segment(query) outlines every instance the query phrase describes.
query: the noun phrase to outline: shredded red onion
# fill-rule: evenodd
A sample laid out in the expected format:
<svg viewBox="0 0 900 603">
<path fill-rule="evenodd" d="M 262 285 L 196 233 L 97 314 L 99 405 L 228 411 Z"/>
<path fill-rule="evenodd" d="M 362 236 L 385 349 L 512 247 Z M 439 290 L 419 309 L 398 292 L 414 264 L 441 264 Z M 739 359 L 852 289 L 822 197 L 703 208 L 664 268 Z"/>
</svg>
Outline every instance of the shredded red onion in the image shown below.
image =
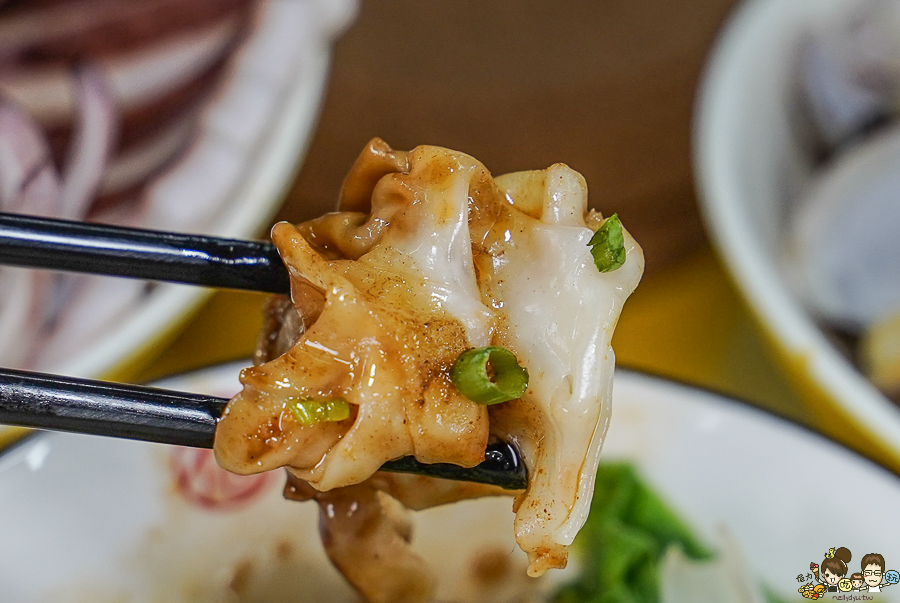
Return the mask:
<svg viewBox="0 0 900 603">
<path fill-rule="evenodd" d="M 196 112 L 190 112 L 145 142 L 132 148 L 122 151 L 111 160 L 105 171 L 99 191 L 99 195 L 114 194 L 145 182 L 186 149 L 195 134 L 197 117 Z"/>
<path fill-rule="evenodd" d="M 119 115 L 115 99 L 106 76 L 98 66 L 86 65 L 76 71 L 75 85 L 78 102 L 78 119 L 65 168 L 61 198 L 60 217 L 68 219 L 82 219 L 86 217 L 103 176 L 104 168 L 108 161 L 118 137 Z"/>
<path fill-rule="evenodd" d="M 58 205 L 59 181 L 51 161 L 49 145 L 40 127 L 27 113 L 11 103 L 5 103 L 0 106 L 0 208 L 4 211 L 26 211 L 34 214 L 51 215 Z"/>
</svg>

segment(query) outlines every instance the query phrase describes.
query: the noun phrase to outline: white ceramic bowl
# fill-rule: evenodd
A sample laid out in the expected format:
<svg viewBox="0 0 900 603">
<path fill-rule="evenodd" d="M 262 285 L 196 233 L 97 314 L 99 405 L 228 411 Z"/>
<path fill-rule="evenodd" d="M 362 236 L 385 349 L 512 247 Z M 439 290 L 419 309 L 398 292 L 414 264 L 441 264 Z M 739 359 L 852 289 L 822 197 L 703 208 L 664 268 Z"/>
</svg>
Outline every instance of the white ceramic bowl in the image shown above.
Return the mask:
<svg viewBox="0 0 900 603">
<path fill-rule="evenodd" d="M 280 471 L 257 486 L 264 491 L 244 507 L 210 508 L 188 503 L 173 494 L 178 471 L 172 470 L 172 447 L 65 434 L 39 435 L 0 456 L 0 599 L 6 603 L 89 601 L 107 603 L 110 593 L 120 593 L 124 601 L 206 602 L 239 576 L 242 562 L 254 566 L 250 591 L 266 580 L 285 580 L 286 590 L 305 593 L 292 601 L 324 602 L 356 600 L 325 563 L 318 540 L 314 504 L 282 501 Z M 718 546 L 724 529 L 737 544 L 746 560 L 738 572 L 787 600 L 798 600 L 796 576 L 808 574 L 810 562 L 820 563 L 830 547 L 845 546 L 853 552 L 852 572 L 866 552 L 882 553 L 890 570 L 900 564 L 900 526 L 895 517 L 900 504 L 900 478 L 874 463 L 810 431 L 740 403 L 690 387 L 623 370 L 616 374 L 612 423 L 603 454 L 605 461 L 629 461 L 706 542 Z M 446 555 L 447 538 L 482 545 L 486 540 L 513 552 L 510 500 L 489 498 L 486 503 L 471 501 L 429 511 L 432 529 L 418 522 L 415 543 L 424 554 L 441 559 L 445 569 L 464 582 L 466 565 L 460 560 L 474 552 L 461 547 L 459 557 Z M 236 390 L 238 365 L 227 365 L 165 382 L 168 387 L 226 395 Z M 884 589 L 880 601 L 900 601 L 900 586 Z M 276 548 L 290 552 L 288 561 L 276 556 Z"/>
<path fill-rule="evenodd" d="M 793 101 L 796 94 L 796 56 L 799 38 L 810 26 L 852 6 L 857 0 L 747 0 L 731 15 L 712 54 L 699 94 L 694 133 L 695 166 L 703 213 L 714 244 L 801 393 L 818 418 L 820 428 L 833 437 L 877 455 L 896 469 L 900 466 L 900 409 L 880 393 L 828 340 L 792 292 L 780 251 L 784 246 L 786 203 L 797 197 L 811 176 L 811 166 L 792 133 L 796 131 Z"/>
</svg>

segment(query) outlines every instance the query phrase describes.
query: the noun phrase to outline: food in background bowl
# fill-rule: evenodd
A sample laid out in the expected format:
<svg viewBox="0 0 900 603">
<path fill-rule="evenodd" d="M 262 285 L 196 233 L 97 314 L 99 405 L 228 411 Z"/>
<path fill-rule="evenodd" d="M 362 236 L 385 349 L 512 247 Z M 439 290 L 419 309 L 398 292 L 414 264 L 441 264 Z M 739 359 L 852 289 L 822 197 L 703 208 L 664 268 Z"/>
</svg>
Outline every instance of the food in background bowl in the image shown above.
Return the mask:
<svg viewBox="0 0 900 603">
<path fill-rule="evenodd" d="M 832 333 L 835 344 L 864 369 L 869 377 L 887 394 L 900 394 L 900 360 L 892 349 L 900 348 L 900 333 L 890 327 L 900 314 L 900 239 L 895 231 L 900 219 L 900 125 L 874 133 L 850 148 L 844 149 L 814 175 L 809 185 L 790 211 L 785 258 L 798 296 L 827 332 Z"/>
<path fill-rule="evenodd" d="M 808 20 L 800 26 L 794 62 L 798 118 L 795 129 L 808 147 L 820 160 L 827 159 L 900 115 L 900 4 L 894 0 L 855 0 L 826 11 L 817 18 Z"/>
<path fill-rule="evenodd" d="M 36 2 L 25 0 L 4 6 L 0 26 L 0 210 L 237 237 L 252 237 L 270 218 L 308 139 L 323 86 L 330 41 L 353 14 L 353 2 L 309 0 L 227 0 L 119 2 L 105 0 Z M 95 277 L 60 276 L 3 268 L 0 279 L 0 364 L 98 377 L 162 335 L 170 324 L 204 299 L 203 290 Z"/>
</svg>

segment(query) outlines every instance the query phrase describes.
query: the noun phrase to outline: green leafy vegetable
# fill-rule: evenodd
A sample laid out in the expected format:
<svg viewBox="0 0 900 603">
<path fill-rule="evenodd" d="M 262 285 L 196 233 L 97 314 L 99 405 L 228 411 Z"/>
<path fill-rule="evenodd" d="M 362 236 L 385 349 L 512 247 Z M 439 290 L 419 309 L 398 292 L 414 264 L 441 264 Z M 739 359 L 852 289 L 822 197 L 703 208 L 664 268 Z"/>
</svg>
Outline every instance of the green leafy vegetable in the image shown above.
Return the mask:
<svg viewBox="0 0 900 603">
<path fill-rule="evenodd" d="M 625 263 L 626 255 L 622 225 L 616 213 L 602 223 L 589 242 L 596 267 L 602 273 L 614 271 Z"/>
<path fill-rule="evenodd" d="M 526 392 L 529 378 L 527 370 L 518 364 L 516 357 L 511 351 L 499 346 L 490 346 L 468 350 L 460 354 L 453 366 L 450 375 L 453 385 L 465 396 L 475 402 L 486 405 L 501 403 L 519 398 Z"/>
<path fill-rule="evenodd" d="M 287 404 L 298 424 L 308 426 L 323 422 L 335 422 L 350 418 L 350 405 L 344 398 L 327 398 L 325 399 L 292 399 Z"/>
<path fill-rule="evenodd" d="M 642 482 L 632 466 L 625 464 L 602 465 L 598 472 L 595 491 L 588 520 L 573 544 L 581 554 L 583 569 L 576 580 L 563 586 L 556 595 L 554 603 L 654 603 L 659 601 L 660 574 L 663 555 L 670 545 L 679 545 L 686 555 L 695 559 L 710 559 L 712 553 L 698 541 L 675 513 L 651 490 Z"/>
</svg>

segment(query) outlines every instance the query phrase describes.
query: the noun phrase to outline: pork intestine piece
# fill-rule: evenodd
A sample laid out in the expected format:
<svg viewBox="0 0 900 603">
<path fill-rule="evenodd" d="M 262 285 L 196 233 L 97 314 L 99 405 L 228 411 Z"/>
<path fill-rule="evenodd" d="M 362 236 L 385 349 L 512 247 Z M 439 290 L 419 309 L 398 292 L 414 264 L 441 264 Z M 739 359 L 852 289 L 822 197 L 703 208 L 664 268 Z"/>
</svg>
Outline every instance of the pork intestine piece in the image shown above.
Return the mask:
<svg viewBox="0 0 900 603">
<path fill-rule="evenodd" d="M 516 444 L 529 470 L 529 488 L 516 498 L 516 539 L 530 559 L 529 574 L 537 576 L 549 568 L 566 566 L 566 549 L 587 517 L 600 448 L 609 422 L 613 354 L 609 343 L 621 308 L 640 278 L 644 263 L 639 246 L 626 234 L 627 261 L 617 272 L 600 273 L 594 265 L 588 241 L 603 219 L 587 209 L 587 189 L 581 176 L 561 163 L 542 171 L 516 173 L 494 179 L 481 163 L 462 153 L 426 146 L 398 153 L 376 138 L 364 151 L 344 182 L 339 211 L 296 227 L 282 222 L 273 229 L 273 239 L 291 273 L 293 300 L 301 319 L 287 320 L 304 331 L 272 336 L 292 346 L 285 353 L 242 374 L 243 391 L 230 402 L 217 431 L 215 449 L 220 465 L 239 473 L 252 473 L 284 466 L 319 492 L 364 483 L 384 491 L 370 479 L 384 461 L 409 454 L 424 462 L 451 462 L 469 467 L 481 461 L 489 433 Z M 532 375 L 528 390 L 521 399 L 487 408 L 462 397 L 448 380 L 449 369 L 462 350 L 496 344 L 511 349 Z M 286 406 L 291 398 L 347 398 L 353 411 L 346 421 L 299 426 Z M 489 488 L 476 493 L 460 488 L 460 497 L 489 493 Z"/>
<path fill-rule="evenodd" d="M 243 371 L 244 391 L 230 403 L 217 431 L 216 450 L 223 467 L 243 474 L 286 466 L 321 491 L 351 485 L 369 478 L 385 461 L 410 454 L 424 462 L 450 462 L 470 467 L 482 462 L 489 432 L 487 409 L 463 397 L 452 385 L 447 370 L 459 355 L 475 342 L 490 342 L 491 312 L 482 306 L 473 271 L 467 224 L 467 189 L 455 182 L 463 166 L 449 159 L 443 181 L 433 172 L 438 159 L 412 154 L 409 174 L 392 173 L 379 180 L 373 197 L 383 202 L 373 207 L 370 221 L 390 223 L 370 249 L 355 261 L 315 250 L 296 227 L 283 223 L 273 228 L 273 239 L 290 271 L 297 296 L 310 287 L 325 293 L 321 314 L 289 352 L 267 364 Z M 348 421 L 303 427 L 294 421 L 286 404 L 292 398 L 344 397 L 356 411 Z"/>
</svg>

